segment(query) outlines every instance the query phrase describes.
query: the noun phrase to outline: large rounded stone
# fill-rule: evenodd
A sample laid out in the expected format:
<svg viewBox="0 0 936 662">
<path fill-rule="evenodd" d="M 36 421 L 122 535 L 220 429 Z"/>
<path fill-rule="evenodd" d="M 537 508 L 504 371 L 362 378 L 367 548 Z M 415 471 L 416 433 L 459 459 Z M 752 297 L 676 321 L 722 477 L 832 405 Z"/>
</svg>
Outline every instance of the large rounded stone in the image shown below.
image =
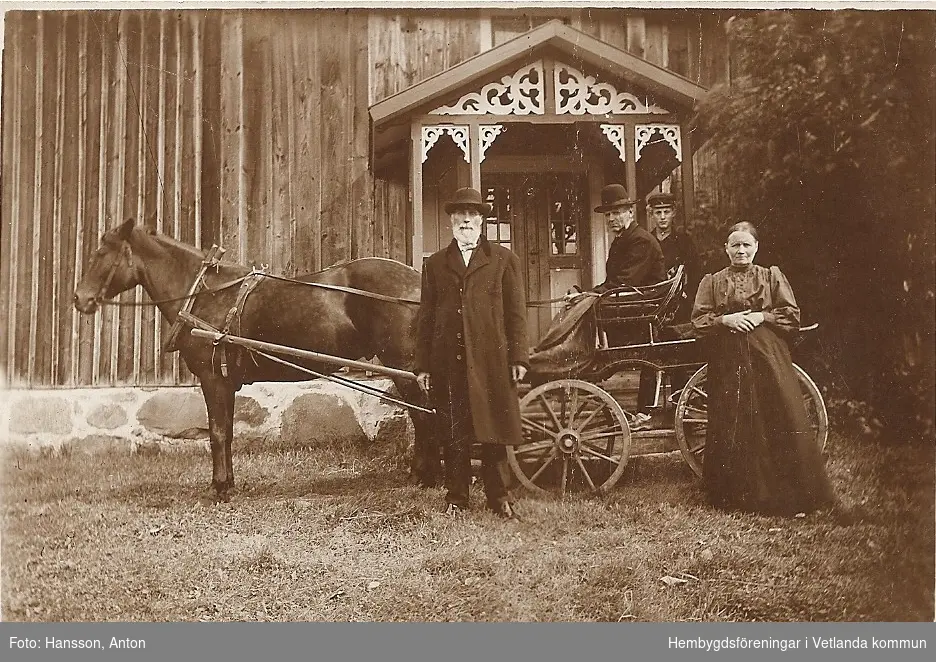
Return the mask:
<svg viewBox="0 0 936 662">
<path fill-rule="evenodd" d="M 148 431 L 174 438 L 195 438 L 208 435 L 207 411 L 204 399 L 200 394 L 189 392 L 161 392 L 155 394 L 143 403 L 137 413 L 137 419 Z"/>
<path fill-rule="evenodd" d="M 59 397 L 39 398 L 27 396 L 11 404 L 10 408 L 11 412 L 9 427 L 11 433 L 28 434 L 69 434 L 73 431 L 72 410 L 71 403 L 67 399 Z"/>
<path fill-rule="evenodd" d="M 252 427 L 257 427 L 261 425 L 268 419 L 270 414 L 268 410 L 257 402 L 254 398 L 239 395 L 235 397 L 234 414 L 234 422 L 242 422 Z"/>
<path fill-rule="evenodd" d="M 122 426 L 126 424 L 128 419 L 126 413 L 122 407 L 114 404 L 101 404 L 93 409 L 87 418 L 88 424 L 96 428 L 111 430 Z"/>
<path fill-rule="evenodd" d="M 353 409 L 345 402 L 334 396 L 321 393 L 309 393 L 297 397 L 282 414 L 281 440 L 284 445 L 313 446 L 317 444 L 340 442 L 366 442 L 367 438 L 356 418 Z"/>
</svg>

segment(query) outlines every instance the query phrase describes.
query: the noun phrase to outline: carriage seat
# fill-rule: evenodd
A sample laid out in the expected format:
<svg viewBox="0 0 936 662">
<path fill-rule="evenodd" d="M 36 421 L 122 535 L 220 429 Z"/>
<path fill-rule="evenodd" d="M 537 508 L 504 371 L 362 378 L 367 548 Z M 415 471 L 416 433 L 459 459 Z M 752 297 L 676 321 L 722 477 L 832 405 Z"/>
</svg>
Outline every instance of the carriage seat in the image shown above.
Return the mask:
<svg viewBox="0 0 936 662">
<path fill-rule="evenodd" d="M 627 342 L 656 342 L 659 328 L 670 321 L 675 314 L 679 304 L 684 281 L 684 267 L 680 264 L 671 278 L 649 286 L 617 288 L 601 294 L 596 306 L 596 316 L 600 339 L 605 348 Z"/>
</svg>

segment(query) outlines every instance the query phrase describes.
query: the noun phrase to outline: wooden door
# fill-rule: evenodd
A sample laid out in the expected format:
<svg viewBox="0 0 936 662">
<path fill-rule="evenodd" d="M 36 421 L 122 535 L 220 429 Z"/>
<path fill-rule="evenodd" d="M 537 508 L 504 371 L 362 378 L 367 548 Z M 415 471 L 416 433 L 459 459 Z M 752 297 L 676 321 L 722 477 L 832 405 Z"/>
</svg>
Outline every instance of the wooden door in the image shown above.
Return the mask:
<svg viewBox="0 0 936 662">
<path fill-rule="evenodd" d="M 486 174 L 484 190 L 486 198 L 494 207 L 487 221 L 486 230 L 488 240 L 507 246 L 519 256 L 524 267 L 527 301 L 539 301 L 560 297 L 574 285 L 584 288 L 590 287 L 590 244 L 588 232 L 587 190 L 585 176 L 579 173 L 534 173 Z M 531 345 L 535 345 L 546 332 L 553 317 L 561 304 L 528 308 L 528 332 Z"/>
</svg>

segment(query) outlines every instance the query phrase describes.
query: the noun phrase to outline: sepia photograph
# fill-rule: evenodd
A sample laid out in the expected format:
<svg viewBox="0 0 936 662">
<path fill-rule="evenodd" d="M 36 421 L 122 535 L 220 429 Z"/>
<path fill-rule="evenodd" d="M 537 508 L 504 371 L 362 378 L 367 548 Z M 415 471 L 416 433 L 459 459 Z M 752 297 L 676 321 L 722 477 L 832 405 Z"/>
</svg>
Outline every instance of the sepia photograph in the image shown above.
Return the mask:
<svg viewBox="0 0 936 662">
<path fill-rule="evenodd" d="M 370 3 L 2 3 L 0 220 L 0 620 L 6 622 L 301 622 L 904 623 L 936 620 L 936 6 L 855 2 L 822 5 L 664 2 Z"/>
</svg>

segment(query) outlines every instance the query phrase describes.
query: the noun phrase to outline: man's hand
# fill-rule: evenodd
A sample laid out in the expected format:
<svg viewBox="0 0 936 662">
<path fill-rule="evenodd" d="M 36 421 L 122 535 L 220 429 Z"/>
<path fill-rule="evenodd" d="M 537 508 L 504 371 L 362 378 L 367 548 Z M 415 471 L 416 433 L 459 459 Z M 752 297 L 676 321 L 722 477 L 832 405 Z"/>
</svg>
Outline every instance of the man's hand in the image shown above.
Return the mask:
<svg viewBox="0 0 936 662">
<path fill-rule="evenodd" d="M 428 395 L 430 390 L 430 373 L 422 372 L 417 374 L 417 383 L 420 388 L 424 394 Z"/>
<path fill-rule="evenodd" d="M 518 383 L 523 380 L 527 372 L 527 368 L 520 364 L 513 364 L 510 366 L 511 378 L 514 383 Z"/>
</svg>

